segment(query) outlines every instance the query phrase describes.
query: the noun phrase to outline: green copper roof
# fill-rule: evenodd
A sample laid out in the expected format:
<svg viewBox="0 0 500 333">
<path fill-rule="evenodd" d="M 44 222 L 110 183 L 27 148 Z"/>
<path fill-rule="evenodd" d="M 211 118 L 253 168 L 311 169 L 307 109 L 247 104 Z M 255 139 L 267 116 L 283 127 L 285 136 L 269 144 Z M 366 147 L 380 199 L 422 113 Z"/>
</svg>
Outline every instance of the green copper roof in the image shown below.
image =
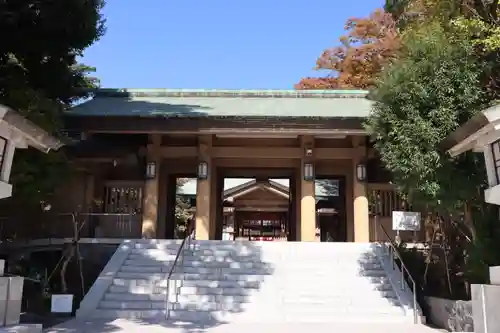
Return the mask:
<svg viewBox="0 0 500 333">
<path fill-rule="evenodd" d="M 67 114 L 85 116 L 131 116 L 154 117 L 303 117 L 330 118 L 364 118 L 370 113 L 371 103 L 366 97 L 368 91 L 354 90 L 308 90 L 304 91 L 290 90 L 190 90 L 158 89 L 102 89 L 96 91 L 93 99 L 72 108 Z"/>
</svg>

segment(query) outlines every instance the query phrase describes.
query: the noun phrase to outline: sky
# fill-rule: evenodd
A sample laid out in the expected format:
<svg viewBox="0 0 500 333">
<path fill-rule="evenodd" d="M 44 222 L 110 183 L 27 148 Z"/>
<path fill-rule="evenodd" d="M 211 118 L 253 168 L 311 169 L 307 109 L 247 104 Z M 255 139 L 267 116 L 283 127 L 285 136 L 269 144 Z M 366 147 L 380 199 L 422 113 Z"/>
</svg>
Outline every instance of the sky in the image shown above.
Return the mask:
<svg viewBox="0 0 500 333">
<path fill-rule="evenodd" d="M 158 88 L 209 89 L 293 89 L 293 85 L 305 76 L 322 76 L 327 74 L 313 70 L 317 58 L 324 49 L 338 45 L 338 39 L 344 32 L 344 23 L 348 18 L 365 16 L 383 4 L 383 0 L 255 0 L 251 1 L 205 0 L 146 0 L 140 1 L 108 0 L 104 12 L 107 21 L 107 32 L 103 38 L 84 52 L 83 62 L 97 68 L 97 75 L 103 88 Z"/>
</svg>

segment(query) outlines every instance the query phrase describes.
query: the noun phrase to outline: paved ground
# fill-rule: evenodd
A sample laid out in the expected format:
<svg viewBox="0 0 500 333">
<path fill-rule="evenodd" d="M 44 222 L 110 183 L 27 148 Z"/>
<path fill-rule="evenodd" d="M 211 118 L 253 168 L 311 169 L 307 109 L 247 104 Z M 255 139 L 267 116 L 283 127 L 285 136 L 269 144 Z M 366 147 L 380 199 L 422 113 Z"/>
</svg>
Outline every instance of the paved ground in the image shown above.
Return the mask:
<svg viewBox="0 0 500 333">
<path fill-rule="evenodd" d="M 136 333 L 140 332 L 155 333 L 237 333 L 282 333 L 301 333 L 308 332 L 321 333 L 325 332 L 372 333 L 438 333 L 439 331 L 422 325 L 402 324 L 391 324 L 369 323 L 349 324 L 345 323 L 331 324 L 297 324 L 293 323 L 285 324 L 219 324 L 207 326 L 201 326 L 192 324 L 178 325 L 167 323 L 143 321 L 137 321 L 121 319 L 117 319 L 109 321 L 99 321 L 85 322 L 76 320 L 72 320 L 57 326 L 47 329 L 45 333 Z"/>
</svg>

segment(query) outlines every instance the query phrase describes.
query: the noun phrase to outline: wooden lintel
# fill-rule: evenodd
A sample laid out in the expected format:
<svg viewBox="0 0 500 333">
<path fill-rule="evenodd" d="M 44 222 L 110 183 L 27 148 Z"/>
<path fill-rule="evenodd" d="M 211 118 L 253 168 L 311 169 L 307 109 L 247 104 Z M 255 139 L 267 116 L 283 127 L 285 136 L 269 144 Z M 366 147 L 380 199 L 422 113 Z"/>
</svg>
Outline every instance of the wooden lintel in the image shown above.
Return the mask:
<svg viewBox="0 0 500 333">
<path fill-rule="evenodd" d="M 225 159 L 240 158 L 251 159 L 255 158 L 262 159 L 300 159 L 303 155 L 303 149 L 294 147 L 212 147 L 209 155 L 213 158 L 221 158 Z M 355 148 L 314 148 L 314 157 L 317 159 L 351 159 L 360 155 L 360 150 Z M 180 158 L 197 157 L 200 152 L 198 147 L 161 147 L 161 156 L 169 159 L 174 158 Z"/>
<path fill-rule="evenodd" d="M 314 155 L 315 159 L 320 160 L 343 159 L 352 159 L 358 156 L 361 152 L 357 149 L 349 148 L 314 148 Z"/>
<path fill-rule="evenodd" d="M 302 150 L 300 148 L 280 147 L 213 147 L 213 157 L 218 158 L 270 158 L 275 159 L 300 158 L 302 154 Z"/>
<path fill-rule="evenodd" d="M 246 200 L 239 200 L 235 201 L 235 205 L 238 207 L 246 206 L 249 207 L 257 207 L 278 206 L 286 206 L 290 203 L 286 200 L 256 200 L 248 199 Z"/>
<path fill-rule="evenodd" d="M 198 156 L 198 147 L 165 147 L 165 146 L 160 148 L 161 154 L 161 156 L 168 159 L 175 158 L 189 158 L 193 157 L 193 158 Z"/>
</svg>

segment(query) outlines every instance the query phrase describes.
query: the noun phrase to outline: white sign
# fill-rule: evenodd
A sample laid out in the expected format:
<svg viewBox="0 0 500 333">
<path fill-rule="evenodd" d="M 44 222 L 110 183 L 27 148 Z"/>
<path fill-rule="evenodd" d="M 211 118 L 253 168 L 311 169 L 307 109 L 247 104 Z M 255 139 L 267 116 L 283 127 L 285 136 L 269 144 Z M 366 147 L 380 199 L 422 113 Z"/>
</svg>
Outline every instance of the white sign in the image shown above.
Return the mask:
<svg viewBox="0 0 500 333">
<path fill-rule="evenodd" d="M 418 212 L 396 211 L 392 211 L 392 226 L 393 230 L 398 231 L 419 231 L 421 226 L 421 214 L 422 213 Z"/>
<path fill-rule="evenodd" d="M 73 308 L 73 295 L 69 294 L 61 294 L 59 295 L 52 295 L 51 300 L 51 312 L 54 313 L 71 313 Z"/>
</svg>

